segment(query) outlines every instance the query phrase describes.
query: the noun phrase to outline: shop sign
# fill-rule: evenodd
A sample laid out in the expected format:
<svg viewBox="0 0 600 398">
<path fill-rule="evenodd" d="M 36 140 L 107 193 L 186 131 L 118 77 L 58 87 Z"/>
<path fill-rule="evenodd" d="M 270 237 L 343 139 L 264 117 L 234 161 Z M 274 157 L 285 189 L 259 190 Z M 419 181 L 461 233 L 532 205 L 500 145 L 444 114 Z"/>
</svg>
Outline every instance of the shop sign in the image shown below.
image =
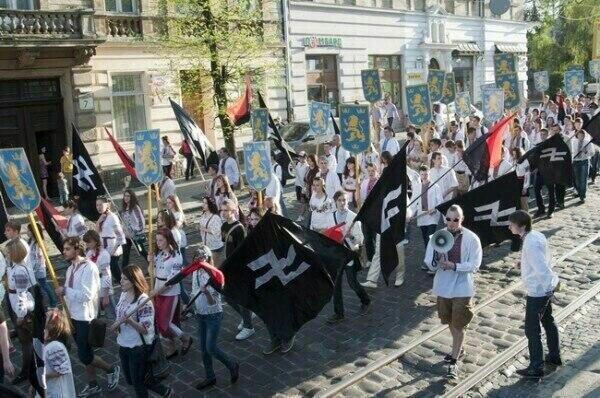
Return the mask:
<svg viewBox="0 0 600 398">
<path fill-rule="evenodd" d="M 342 48 L 342 39 L 339 37 L 325 37 L 313 35 L 313 36 L 304 37 L 302 40 L 303 45 L 310 48 L 323 47 L 331 47 Z"/>
</svg>

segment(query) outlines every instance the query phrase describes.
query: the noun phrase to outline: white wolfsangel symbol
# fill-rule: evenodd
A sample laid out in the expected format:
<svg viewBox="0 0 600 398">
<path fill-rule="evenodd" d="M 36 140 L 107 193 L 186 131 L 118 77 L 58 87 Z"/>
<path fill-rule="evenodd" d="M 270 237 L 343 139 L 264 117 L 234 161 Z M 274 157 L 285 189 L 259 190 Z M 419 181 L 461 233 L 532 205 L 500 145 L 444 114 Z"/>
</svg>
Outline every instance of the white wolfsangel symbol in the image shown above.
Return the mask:
<svg viewBox="0 0 600 398">
<path fill-rule="evenodd" d="M 543 158 L 549 158 L 550 163 L 551 162 L 558 161 L 564 161 L 564 156 L 565 156 L 567 152 L 565 151 L 559 152 L 558 153 L 557 148 L 546 148 L 541 151 L 540 159 Z"/>
<path fill-rule="evenodd" d="M 402 191 L 402 187 L 400 185 L 398 188 L 389 192 L 383 200 L 381 216 L 381 233 L 387 230 L 390 226 L 390 219 L 398 214 L 399 210 L 398 206 L 395 206 L 389 209 L 387 207 L 389 203 L 397 199 L 400 195 Z"/>
<path fill-rule="evenodd" d="M 82 188 L 83 190 L 87 191 L 91 189 L 96 190 L 97 188 L 90 177 L 94 174 L 93 173 L 85 160 L 80 156 L 74 160 L 74 163 L 77 168 L 77 174 L 74 175 L 78 182 L 78 186 Z"/>
<path fill-rule="evenodd" d="M 301 263 L 296 270 L 286 274 L 284 270 L 286 267 L 294 262 L 296 255 L 293 245 L 291 245 L 288 250 L 287 256 L 279 260 L 272 249 L 267 253 L 249 263 L 248 267 L 254 271 L 261 269 L 270 264 L 271 268 L 267 273 L 255 279 L 255 289 L 257 289 L 264 284 L 273 278 L 278 278 L 284 286 L 310 268 L 310 265 L 305 262 Z"/>
<path fill-rule="evenodd" d="M 516 211 L 516 207 L 509 208 L 501 211 L 499 211 L 500 205 L 500 201 L 497 201 L 486 205 L 475 207 L 476 213 L 481 213 L 485 212 L 489 210 L 491 213 L 473 217 L 475 222 L 476 221 L 490 220 L 490 226 L 509 226 L 508 218 L 505 222 L 497 220 L 501 217 L 507 217 L 511 214 Z"/>
</svg>

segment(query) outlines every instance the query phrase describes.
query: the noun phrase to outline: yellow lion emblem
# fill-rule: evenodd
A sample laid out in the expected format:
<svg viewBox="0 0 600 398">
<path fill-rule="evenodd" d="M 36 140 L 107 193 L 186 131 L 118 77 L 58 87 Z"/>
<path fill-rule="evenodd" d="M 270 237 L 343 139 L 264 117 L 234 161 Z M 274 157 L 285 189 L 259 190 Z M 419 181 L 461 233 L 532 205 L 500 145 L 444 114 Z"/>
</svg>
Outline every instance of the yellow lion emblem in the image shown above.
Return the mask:
<svg viewBox="0 0 600 398">
<path fill-rule="evenodd" d="M 259 152 L 253 152 L 250 158 L 250 168 L 255 179 L 267 180 L 269 177 L 266 170 L 261 162 L 261 157 Z"/>
<path fill-rule="evenodd" d="M 571 93 L 572 92 L 576 92 L 580 90 L 580 85 L 581 87 L 580 81 L 577 76 L 571 76 L 569 83 Z"/>
<path fill-rule="evenodd" d="M 467 102 L 465 97 L 460 97 L 458 100 L 458 108 L 461 112 L 463 114 L 469 113 L 470 112 L 469 105 Z"/>
<path fill-rule="evenodd" d="M 142 169 L 140 174 L 155 173 L 158 171 L 157 165 L 155 161 L 154 162 L 152 143 L 146 140 L 143 145 L 140 152 L 140 164 L 142 165 Z"/>
<path fill-rule="evenodd" d="M 364 140 L 365 135 L 361 128 L 359 119 L 357 115 L 353 115 L 349 117 L 347 128 L 349 135 L 348 141 L 360 141 Z"/>
<path fill-rule="evenodd" d="M 491 113 L 495 114 L 500 113 L 500 106 L 498 97 L 495 95 L 490 95 L 487 102 L 487 106 L 489 113 Z"/>
<path fill-rule="evenodd" d="M 424 104 L 422 96 L 420 93 L 415 93 L 415 94 L 412 99 L 411 102 L 415 116 L 422 115 L 426 115 L 427 111 Z"/>
<path fill-rule="evenodd" d="M 501 60 L 498 66 L 497 74 L 506 74 L 511 73 L 511 69 L 509 67 L 508 61 L 506 60 Z"/>
<path fill-rule="evenodd" d="M 365 82 L 365 90 L 368 97 L 374 96 L 378 96 L 378 91 L 375 84 L 375 80 L 372 76 L 368 76 Z"/>
<path fill-rule="evenodd" d="M 318 109 L 314 114 L 314 121 L 315 125 L 322 129 L 325 129 L 325 118 L 324 113 L 322 109 Z"/>
<path fill-rule="evenodd" d="M 439 93 L 438 88 L 438 80 L 437 76 L 433 76 L 430 82 L 429 83 L 429 88 L 430 94 L 435 94 Z"/>
<path fill-rule="evenodd" d="M 502 88 L 504 92 L 505 100 L 512 100 L 516 99 L 516 95 L 512 89 L 511 85 L 509 81 L 504 81 L 502 87 Z"/>
<path fill-rule="evenodd" d="M 22 179 L 22 175 L 18 168 L 16 164 L 12 162 L 8 162 L 6 169 L 7 174 L 10 186 L 13 187 L 16 196 L 20 198 L 35 198 L 35 194 L 31 188 L 32 187 L 27 186 Z"/>
</svg>

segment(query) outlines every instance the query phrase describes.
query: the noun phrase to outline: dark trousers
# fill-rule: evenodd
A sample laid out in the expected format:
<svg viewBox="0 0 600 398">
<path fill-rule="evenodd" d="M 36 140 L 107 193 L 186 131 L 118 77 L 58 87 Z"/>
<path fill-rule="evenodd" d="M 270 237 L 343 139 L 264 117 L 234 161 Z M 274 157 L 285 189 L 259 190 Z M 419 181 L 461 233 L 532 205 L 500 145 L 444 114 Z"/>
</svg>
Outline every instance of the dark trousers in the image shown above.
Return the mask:
<svg viewBox="0 0 600 398">
<path fill-rule="evenodd" d="M 143 261 L 147 262 L 148 253 L 145 246 L 141 241 L 136 241 L 134 237 L 134 239 L 126 238 L 126 242 L 123 246 L 123 250 L 121 270 L 122 269 L 129 265 L 130 259 L 130 253 L 133 245 L 135 244 L 140 255 Z M 112 273 L 112 268 L 111 271 Z"/>
<path fill-rule="evenodd" d="M 387 118 L 388 126 L 393 129 L 393 123 L 394 119 L 393 117 L 389 117 Z"/>
<path fill-rule="evenodd" d="M 128 384 L 134 387 L 136 398 L 145 398 L 149 397 L 148 390 L 155 392 L 158 396 L 162 396 L 167 393 L 168 388 L 156 381 L 151 384 L 145 384 L 145 378 L 147 370 L 146 361 L 146 354 L 143 346 L 138 346 L 133 348 L 119 347 L 119 354 L 125 379 Z M 158 340 L 156 344 L 161 344 Z"/>
<path fill-rule="evenodd" d="M 215 379 L 215 374 L 213 364 L 213 357 L 218 360 L 231 371 L 234 367 L 234 362 L 219 348 L 217 344 L 221 322 L 223 317 L 223 312 L 218 312 L 220 313 L 201 315 L 203 314 L 197 315 L 199 339 L 200 343 L 200 347 L 206 375 L 206 379 Z"/>
<path fill-rule="evenodd" d="M 363 305 L 367 305 L 370 304 L 370 299 L 364 288 L 359 284 L 357 279 L 358 265 L 355 259 L 351 266 L 346 265 L 339 269 L 335 279 L 334 294 L 333 301 L 334 299 L 334 313 L 341 316 L 344 316 L 344 310 L 342 290 L 343 282 L 343 275 L 345 272 L 349 286 L 357 295 Z"/>
<path fill-rule="evenodd" d="M 226 302 L 242 317 L 243 323 L 243 327 L 249 329 L 253 329 L 251 311 L 226 298 Z"/>
<path fill-rule="evenodd" d="M 589 169 L 589 160 L 587 159 L 585 160 L 579 160 L 573 162 L 573 167 L 575 187 L 577 192 L 580 199 L 585 200 L 586 196 L 587 188 L 587 181 Z"/>
<path fill-rule="evenodd" d="M 592 182 L 595 182 L 596 177 L 599 172 L 600 174 L 600 150 L 597 150 L 590 160 L 590 163 L 589 176 Z"/>
<path fill-rule="evenodd" d="M 120 283 L 121 277 L 121 269 L 119 265 L 120 256 L 111 256 L 110 261 L 110 268 L 112 275 L 113 281 L 116 283 Z"/>
<path fill-rule="evenodd" d="M 560 354 L 558 330 L 552 315 L 552 305 L 548 296 L 542 297 L 528 297 L 526 303 L 525 326 L 525 334 L 528 340 L 528 345 L 530 356 L 530 363 L 529 368 L 537 370 L 543 369 L 543 348 L 541 340 L 541 333 L 540 322 L 545 331 L 548 349 L 548 356 L 552 358 L 559 358 Z"/>
<path fill-rule="evenodd" d="M 437 228 L 437 224 L 432 224 L 430 225 L 426 225 L 420 226 L 421 231 L 424 244 L 425 247 L 427 247 L 431 235 L 435 232 Z"/>
<path fill-rule="evenodd" d="M 375 245 L 376 235 L 377 235 L 374 231 L 370 230 L 366 223 L 362 223 L 362 230 L 364 238 L 364 243 L 367 259 L 368 262 L 372 261 L 375 251 Z"/>
<path fill-rule="evenodd" d="M 185 175 L 185 179 L 188 180 L 189 178 L 194 176 L 194 168 L 195 166 L 193 156 L 192 154 L 185 154 L 186 164 Z"/>
<path fill-rule="evenodd" d="M 546 185 L 542 176 L 538 173 L 536 173 L 534 186 L 534 190 L 538 212 L 544 213 L 546 210 L 543 197 L 541 191 L 543 186 L 547 186 L 549 201 L 548 208 L 548 212 L 550 213 L 554 212 L 556 204 L 555 187 L 554 185 Z M 564 202 L 564 191 L 563 193 L 563 204 Z"/>
</svg>

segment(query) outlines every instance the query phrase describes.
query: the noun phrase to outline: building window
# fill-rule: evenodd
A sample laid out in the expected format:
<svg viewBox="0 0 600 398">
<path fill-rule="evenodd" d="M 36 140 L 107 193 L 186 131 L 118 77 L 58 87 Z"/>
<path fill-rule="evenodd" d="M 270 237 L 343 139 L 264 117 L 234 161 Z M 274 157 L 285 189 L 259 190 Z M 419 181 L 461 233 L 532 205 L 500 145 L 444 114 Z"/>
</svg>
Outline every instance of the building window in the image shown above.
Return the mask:
<svg viewBox="0 0 600 398">
<path fill-rule="evenodd" d="M 0 8 L 8 9 L 27 10 L 32 10 L 35 8 L 34 5 L 34 1 L 32 0 L 0 0 Z"/>
<path fill-rule="evenodd" d="M 105 0 L 106 11 L 109 11 L 121 13 L 133 13 L 137 11 L 136 0 Z"/>
<path fill-rule="evenodd" d="M 338 81 L 336 59 L 336 55 L 307 55 L 306 58 L 307 97 L 308 101 L 328 102 L 331 106 L 332 112 L 336 117 L 339 103 Z"/>
<path fill-rule="evenodd" d="M 356 0 L 336 0 L 337 4 L 341 5 L 350 6 L 355 6 L 356 4 Z"/>
<path fill-rule="evenodd" d="M 456 52 L 453 52 L 452 57 L 452 63 L 453 71 L 455 76 L 456 86 L 457 92 L 463 92 L 465 91 L 470 93 L 471 98 L 474 98 L 473 85 L 473 77 L 474 57 L 470 56 L 462 55 Z"/>
<path fill-rule="evenodd" d="M 382 8 L 387 9 L 392 9 L 393 7 L 393 0 L 382 0 L 381 5 Z"/>
<path fill-rule="evenodd" d="M 394 55 L 369 55 L 369 68 L 379 69 L 380 77 L 384 94 L 390 96 L 393 103 L 397 105 L 400 105 L 402 101 L 402 88 L 401 69 L 400 56 Z"/>
<path fill-rule="evenodd" d="M 142 87 L 142 74 L 120 74 L 112 75 L 112 107 L 114 123 L 113 127 L 119 139 L 127 141 L 133 140 L 133 136 L 135 131 L 146 129 L 146 115 L 144 99 L 144 93 Z"/>
</svg>

